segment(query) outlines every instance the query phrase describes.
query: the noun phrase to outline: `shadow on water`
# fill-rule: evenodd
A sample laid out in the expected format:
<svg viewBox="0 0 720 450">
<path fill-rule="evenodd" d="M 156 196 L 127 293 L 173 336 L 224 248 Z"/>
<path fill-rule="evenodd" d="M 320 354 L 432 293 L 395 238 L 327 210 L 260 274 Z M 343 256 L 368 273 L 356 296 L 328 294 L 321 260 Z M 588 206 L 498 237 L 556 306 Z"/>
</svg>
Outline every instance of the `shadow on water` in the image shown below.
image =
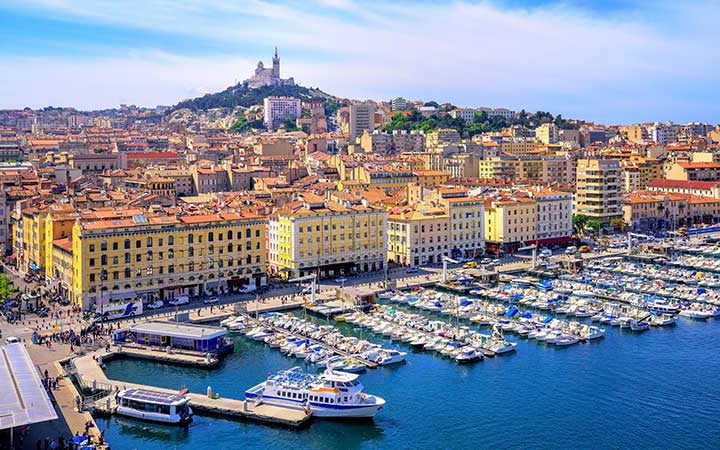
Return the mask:
<svg viewBox="0 0 720 450">
<path fill-rule="evenodd" d="M 150 423 L 127 417 L 116 416 L 111 418 L 104 418 L 96 419 L 97 426 L 107 434 L 107 430 L 118 426 L 120 432 L 125 435 L 152 441 L 158 441 L 179 444 L 188 442 L 191 431 L 193 428 L 193 423 L 184 426 L 180 426 L 158 423 Z"/>
</svg>

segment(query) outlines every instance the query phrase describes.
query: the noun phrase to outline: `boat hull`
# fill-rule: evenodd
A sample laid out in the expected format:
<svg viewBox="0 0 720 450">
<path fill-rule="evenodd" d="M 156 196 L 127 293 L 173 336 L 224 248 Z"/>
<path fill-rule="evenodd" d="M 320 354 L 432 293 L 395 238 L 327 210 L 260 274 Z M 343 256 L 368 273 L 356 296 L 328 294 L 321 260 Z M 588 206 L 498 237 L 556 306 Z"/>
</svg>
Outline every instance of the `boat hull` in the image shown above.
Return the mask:
<svg viewBox="0 0 720 450">
<path fill-rule="evenodd" d="M 171 424 L 184 425 L 192 422 L 192 412 L 187 416 L 182 417 L 176 414 L 175 415 L 171 415 L 141 411 L 119 405 L 116 409 L 116 414 L 151 422 Z"/>
</svg>

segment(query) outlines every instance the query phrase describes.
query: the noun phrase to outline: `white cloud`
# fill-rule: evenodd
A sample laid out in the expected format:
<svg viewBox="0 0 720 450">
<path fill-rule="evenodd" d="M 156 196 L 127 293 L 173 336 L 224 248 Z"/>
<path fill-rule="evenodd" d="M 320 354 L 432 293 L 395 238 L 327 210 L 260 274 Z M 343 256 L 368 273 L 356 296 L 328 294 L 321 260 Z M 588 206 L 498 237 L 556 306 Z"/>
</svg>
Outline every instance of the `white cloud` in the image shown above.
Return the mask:
<svg viewBox="0 0 720 450">
<path fill-rule="evenodd" d="M 510 11 L 490 3 L 371 3 L 348 0 L 316 0 L 316 4 L 220 0 L 197 0 L 91 1 L 35 0 L 14 5 L 19 8 L 35 8 L 79 20 L 184 34 L 241 50 L 244 44 L 267 45 L 268 54 L 236 57 L 204 56 L 193 57 L 152 53 L 137 55 L 119 50 L 105 58 L 76 62 L 60 57 L 41 60 L 11 59 L 4 66 L 23 70 L 4 70 L 0 77 L 0 98 L 14 105 L 74 104 L 80 106 L 111 106 L 121 101 L 142 104 L 169 103 L 194 94 L 199 84 L 215 91 L 249 75 L 258 57 L 267 60 L 273 44 L 280 46 L 284 75 L 342 96 L 361 98 L 389 98 L 394 95 L 452 101 L 457 104 L 553 110 L 564 115 L 607 120 L 720 119 L 717 97 L 701 112 L 713 117 L 689 117 L 698 107 L 695 89 L 716 81 L 720 62 L 707 54 L 720 43 L 713 19 L 720 9 L 712 2 L 696 2 L 691 5 L 653 4 L 664 8 L 662 21 L 614 15 L 596 16 L 563 6 Z"/>
</svg>

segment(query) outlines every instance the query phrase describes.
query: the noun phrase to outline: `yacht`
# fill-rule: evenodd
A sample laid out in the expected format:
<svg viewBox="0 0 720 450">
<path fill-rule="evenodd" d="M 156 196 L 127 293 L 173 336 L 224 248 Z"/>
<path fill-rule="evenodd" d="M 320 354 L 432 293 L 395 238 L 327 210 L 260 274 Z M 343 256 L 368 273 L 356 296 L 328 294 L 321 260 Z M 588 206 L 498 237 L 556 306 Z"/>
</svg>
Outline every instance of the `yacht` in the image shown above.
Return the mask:
<svg viewBox="0 0 720 450">
<path fill-rule="evenodd" d="M 308 407 L 313 416 L 331 418 L 373 418 L 385 404 L 385 400 L 378 396 L 365 394 L 363 385 L 358 381 L 358 375 L 334 371 L 330 368 L 320 375 L 313 375 L 302 372 L 299 366 L 270 376 L 267 380 L 246 391 L 245 395 L 248 400 L 267 404 L 300 409 Z"/>
<path fill-rule="evenodd" d="M 697 309 L 685 309 L 680 312 L 679 315 L 681 317 L 699 320 L 704 320 L 710 318 L 711 314 L 705 311 Z"/>
<path fill-rule="evenodd" d="M 367 353 L 365 359 L 376 363 L 382 366 L 394 364 L 404 362 L 408 353 L 403 352 L 393 349 L 377 349 L 371 351 Z"/>
<path fill-rule="evenodd" d="M 176 394 L 171 394 L 145 389 L 133 388 L 131 389 L 125 389 L 117 393 L 118 405 L 116 409 L 117 414 L 149 421 L 184 425 L 192 421 L 192 410 L 189 406 L 190 397 L 185 389 Z"/>
<path fill-rule="evenodd" d="M 470 363 L 478 361 L 483 359 L 483 354 L 479 351 L 472 347 L 463 347 L 459 354 L 455 356 L 455 360 L 459 363 L 463 364 L 464 363 Z"/>
</svg>

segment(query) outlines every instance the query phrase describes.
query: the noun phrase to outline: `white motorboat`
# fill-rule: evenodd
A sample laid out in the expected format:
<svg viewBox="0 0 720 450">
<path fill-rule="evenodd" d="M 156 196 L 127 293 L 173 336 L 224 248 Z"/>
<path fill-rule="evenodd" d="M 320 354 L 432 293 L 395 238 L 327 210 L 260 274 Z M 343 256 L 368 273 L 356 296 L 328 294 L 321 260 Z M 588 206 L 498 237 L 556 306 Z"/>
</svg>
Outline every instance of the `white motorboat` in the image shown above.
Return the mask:
<svg viewBox="0 0 720 450">
<path fill-rule="evenodd" d="M 408 353 L 403 352 L 393 349 L 381 349 L 372 352 L 368 354 L 367 359 L 376 363 L 382 366 L 404 362 Z"/>
<path fill-rule="evenodd" d="M 472 347 L 467 347 L 467 346 L 461 349 L 460 353 L 455 356 L 455 360 L 459 363 L 463 364 L 466 363 L 470 363 L 474 362 L 479 361 L 483 358 L 483 354 L 479 351 Z"/>
<path fill-rule="evenodd" d="M 697 309 L 685 309 L 680 312 L 679 315 L 681 317 L 697 320 L 705 320 L 711 317 L 712 314 L 706 311 L 701 310 Z"/>
<path fill-rule="evenodd" d="M 561 334 L 555 341 L 555 345 L 558 346 L 567 346 L 572 345 L 580 341 L 579 340 L 575 335 Z"/>
<path fill-rule="evenodd" d="M 653 326 L 667 326 L 672 325 L 676 323 L 676 315 L 664 314 L 662 315 L 655 316 L 650 319 L 650 324 Z"/>
<path fill-rule="evenodd" d="M 373 418 L 385 404 L 385 400 L 378 396 L 365 394 L 363 385 L 358 381 L 358 375 L 349 373 L 333 371 L 329 367 L 321 376 L 304 373 L 297 367 L 271 376 L 265 381 L 246 391 L 245 396 L 248 401 L 298 409 L 307 408 L 314 417 L 339 418 Z"/>
</svg>

